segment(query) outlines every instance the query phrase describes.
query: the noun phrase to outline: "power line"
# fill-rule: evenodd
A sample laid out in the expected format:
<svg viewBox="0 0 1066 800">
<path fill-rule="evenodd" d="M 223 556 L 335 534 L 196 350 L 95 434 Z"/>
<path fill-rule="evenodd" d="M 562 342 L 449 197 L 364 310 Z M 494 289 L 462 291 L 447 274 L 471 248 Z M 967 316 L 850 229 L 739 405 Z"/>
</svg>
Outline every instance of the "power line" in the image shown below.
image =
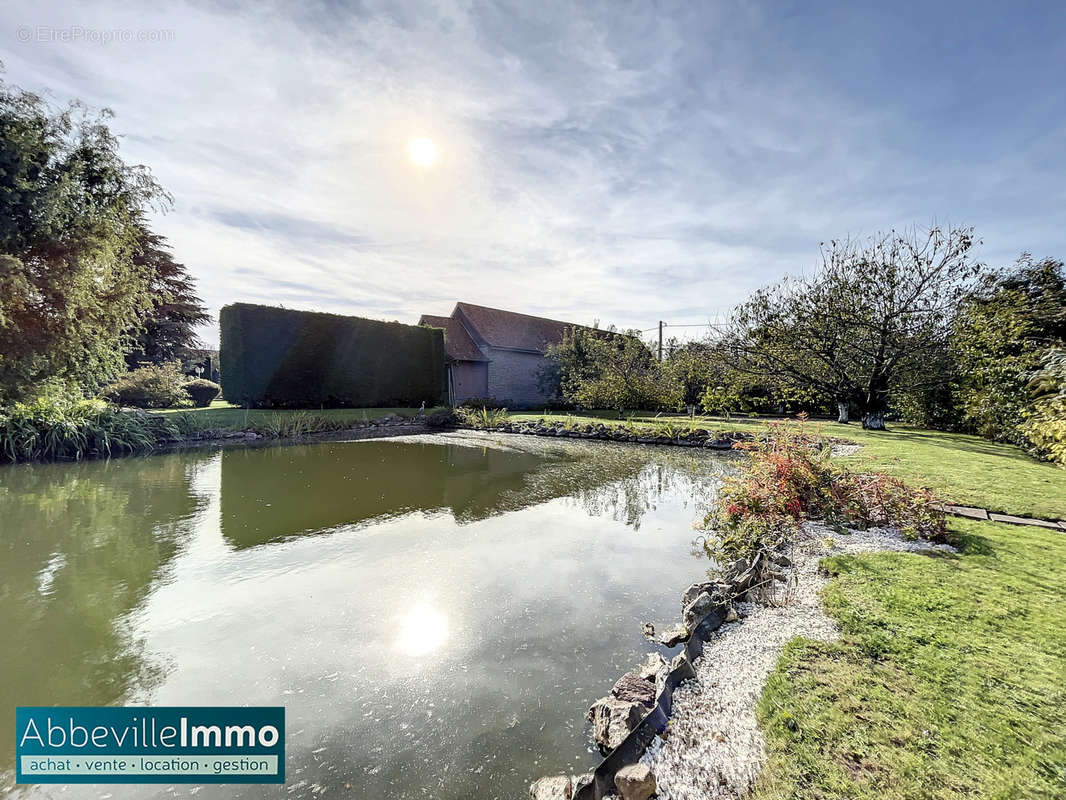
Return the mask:
<svg viewBox="0 0 1066 800">
<path fill-rule="evenodd" d="M 664 323 L 664 327 L 675 328 L 702 327 L 720 327 L 725 323 L 710 323 L 686 324 Z M 654 329 L 648 329 L 653 331 Z"/>
<path fill-rule="evenodd" d="M 668 323 L 664 322 L 663 325 L 664 328 L 681 328 L 704 327 L 710 327 L 712 328 L 723 327 L 726 323 L 703 323 L 681 324 Z M 658 325 L 650 328 L 641 330 L 640 332 L 649 332 L 658 330 Z"/>
</svg>

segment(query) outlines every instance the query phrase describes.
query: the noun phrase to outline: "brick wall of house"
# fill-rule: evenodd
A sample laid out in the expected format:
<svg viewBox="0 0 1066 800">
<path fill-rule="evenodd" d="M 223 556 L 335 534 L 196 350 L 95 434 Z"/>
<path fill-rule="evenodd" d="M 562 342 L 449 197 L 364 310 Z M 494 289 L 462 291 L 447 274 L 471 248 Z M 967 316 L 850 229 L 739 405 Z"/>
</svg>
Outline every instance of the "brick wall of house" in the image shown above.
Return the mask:
<svg viewBox="0 0 1066 800">
<path fill-rule="evenodd" d="M 481 349 L 491 361 L 488 368 L 488 394 L 507 407 L 516 408 L 535 406 L 550 399 L 542 394 L 537 385 L 537 373 L 545 358 L 539 354 L 484 347 Z"/>
</svg>

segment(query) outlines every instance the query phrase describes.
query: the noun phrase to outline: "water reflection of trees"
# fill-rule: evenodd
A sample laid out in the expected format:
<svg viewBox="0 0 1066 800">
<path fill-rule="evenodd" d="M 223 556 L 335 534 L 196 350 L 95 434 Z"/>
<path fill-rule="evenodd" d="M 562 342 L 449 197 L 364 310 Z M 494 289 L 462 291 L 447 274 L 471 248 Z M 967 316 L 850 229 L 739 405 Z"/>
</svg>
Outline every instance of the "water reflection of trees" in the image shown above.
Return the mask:
<svg viewBox="0 0 1066 800">
<path fill-rule="evenodd" d="M 130 614 L 141 605 L 155 581 L 180 548 L 183 525 L 208 499 L 190 488 L 194 474 L 215 456 L 210 455 L 172 455 L 70 465 L 54 464 L 0 468 L 0 516 L 5 534 L 0 542 L 0 599 L 5 613 L 0 617 L 0 639 L 4 644 L 4 658 L 0 660 L 0 708 L 11 710 L 15 705 L 103 705 L 121 702 L 133 688 L 149 687 L 159 676 L 131 631 Z M 0 774 L 13 769 L 14 746 L 13 729 L 0 725 Z"/>
<path fill-rule="evenodd" d="M 705 513 L 728 465 L 726 460 L 716 455 L 688 451 L 592 444 L 575 446 L 569 453 L 569 459 L 559 461 L 528 477 L 523 500 L 527 505 L 569 495 L 590 515 L 608 517 L 639 530 L 642 518 L 664 498 L 682 498 L 693 505 L 694 518 Z"/>
<path fill-rule="evenodd" d="M 498 446 L 477 446 L 477 442 L 429 441 L 369 441 L 251 450 L 233 450 L 222 453 L 221 482 L 222 532 L 231 545 L 241 548 L 414 512 L 449 511 L 462 524 L 564 497 L 574 497 L 589 514 L 608 514 L 635 528 L 664 493 L 690 493 L 694 503 L 711 495 L 722 469 L 722 460 L 710 454 L 597 444 L 524 442 Z"/>
<path fill-rule="evenodd" d="M 326 531 L 334 528 L 421 511 L 450 510 L 460 522 L 482 519 L 504 511 L 501 500 L 508 492 L 522 487 L 525 476 L 541 467 L 541 458 L 530 453 L 447 445 L 375 441 L 229 451 L 222 453 L 221 482 L 222 533 L 237 548 L 254 546 L 296 535 Z"/>
<path fill-rule="evenodd" d="M 573 496 L 589 515 L 607 516 L 639 531 L 643 515 L 655 510 L 663 498 L 681 498 L 691 503 L 695 515 L 708 504 L 716 489 L 719 480 L 710 476 L 694 476 L 661 464 L 651 464 L 643 467 L 635 474 L 606 485 L 577 491 Z"/>
</svg>

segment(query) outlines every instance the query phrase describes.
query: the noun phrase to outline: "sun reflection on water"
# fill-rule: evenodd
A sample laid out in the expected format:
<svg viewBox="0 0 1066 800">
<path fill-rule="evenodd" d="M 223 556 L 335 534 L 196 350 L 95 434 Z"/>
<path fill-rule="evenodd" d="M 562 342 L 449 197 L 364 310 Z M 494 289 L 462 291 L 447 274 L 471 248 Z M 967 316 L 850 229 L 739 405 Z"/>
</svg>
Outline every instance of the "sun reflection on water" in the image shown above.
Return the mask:
<svg viewBox="0 0 1066 800">
<path fill-rule="evenodd" d="M 425 604 L 420 604 L 412 609 L 401 621 L 400 632 L 396 645 L 398 649 L 409 655 L 416 656 L 423 656 L 438 650 L 448 638 L 448 628 L 447 619 L 435 609 Z"/>
</svg>

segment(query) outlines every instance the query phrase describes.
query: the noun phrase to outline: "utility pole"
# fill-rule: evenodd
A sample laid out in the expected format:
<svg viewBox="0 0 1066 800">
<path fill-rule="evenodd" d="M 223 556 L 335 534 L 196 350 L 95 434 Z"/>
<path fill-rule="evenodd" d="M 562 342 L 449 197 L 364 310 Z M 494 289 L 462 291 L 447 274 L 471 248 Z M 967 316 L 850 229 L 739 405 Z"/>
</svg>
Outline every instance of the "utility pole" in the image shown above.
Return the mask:
<svg viewBox="0 0 1066 800">
<path fill-rule="evenodd" d="M 661 319 L 658 324 L 659 329 L 658 336 L 658 359 L 661 363 L 663 359 L 663 328 L 665 324 Z"/>
</svg>

